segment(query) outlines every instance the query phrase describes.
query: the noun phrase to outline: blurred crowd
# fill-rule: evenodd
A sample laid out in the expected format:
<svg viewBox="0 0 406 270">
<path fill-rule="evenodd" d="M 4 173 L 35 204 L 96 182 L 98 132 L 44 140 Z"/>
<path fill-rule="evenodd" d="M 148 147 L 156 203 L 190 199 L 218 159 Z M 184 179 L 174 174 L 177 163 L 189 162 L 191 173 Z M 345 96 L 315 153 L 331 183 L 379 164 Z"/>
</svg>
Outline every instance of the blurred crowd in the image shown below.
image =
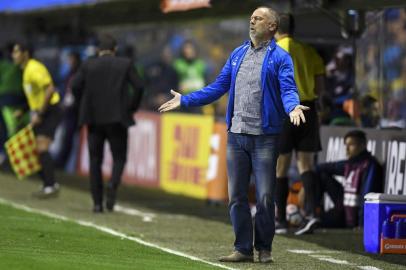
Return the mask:
<svg viewBox="0 0 406 270">
<path fill-rule="evenodd" d="M 364 34 L 357 43 L 357 67 L 356 71 L 358 91 L 360 95 L 362 125 L 369 127 L 394 128 L 406 128 L 406 50 L 404 44 L 406 44 L 406 9 L 389 9 L 377 14 L 368 14 L 367 19 L 370 23 L 367 27 Z"/>
<path fill-rule="evenodd" d="M 367 14 L 367 21 L 371 21 L 362 36 L 356 41 L 356 50 L 349 44 L 335 45 L 334 53 L 329 55 L 323 54 L 326 73 L 326 91 L 319 98 L 319 112 L 320 120 L 323 125 L 334 125 L 379 128 L 406 128 L 406 48 L 406 11 L 402 9 L 388 9 L 383 12 Z M 246 20 L 235 19 L 226 21 L 175 27 L 150 25 L 135 29 L 117 28 L 102 30 L 113 32 L 119 42 L 118 55 L 129 57 L 133 60 L 135 68 L 146 83 L 144 101 L 141 109 L 156 111 L 159 105 L 170 98 L 170 89 L 178 90 L 182 93 L 188 93 L 201 87 L 214 80 L 228 56 L 228 52 L 239 43 L 246 30 Z M 70 87 L 70 81 L 83 60 L 95 55 L 94 37 L 90 37 L 87 41 L 80 44 L 57 46 L 48 44 L 43 41 L 34 45 L 34 57 L 38 58 L 48 67 L 63 101 L 64 117 L 51 150 L 58 166 L 73 172 L 78 142 L 77 123 L 77 108 Z M 10 57 L 11 47 L 6 45 L 1 51 L 0 68 L 0 102 L 1 106 L 0 129 L 1 146 L 0 162 L 4 157 L 3 143 L 7 139 L 28 122 L 28 115 L 16 117 L 13 112 L 25 106 L 24 95 L 21 88 L 21 71 L 12 62 Z M 223 97 L 215 104 L 191 110 L 181 110 L 184 112 L 211 115 L 223 119 L 225 114 L 227 97 Z M 215 27 L 218 31 L 209 31 Z"/>
</svg>

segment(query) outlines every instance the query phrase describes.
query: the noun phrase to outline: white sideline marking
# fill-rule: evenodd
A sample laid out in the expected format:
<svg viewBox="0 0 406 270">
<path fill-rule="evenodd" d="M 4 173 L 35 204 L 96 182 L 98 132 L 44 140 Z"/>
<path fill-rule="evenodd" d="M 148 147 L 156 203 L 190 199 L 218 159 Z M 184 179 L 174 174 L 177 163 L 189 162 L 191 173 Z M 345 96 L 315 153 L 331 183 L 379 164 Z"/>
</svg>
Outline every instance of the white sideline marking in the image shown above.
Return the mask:
<svg viewBox="0 0 406 270">
<path fill-rule="evenodd" d="M 372 266 L 360 266 L 354 263 L 349 262 L 345 260 L 336 259 L 332 257 L 329 255 L 324 255 L 322 254 L 341 253 L 337 251 L 323 250 L 306 250 L 294 249 L 292 250 L 286 250 L 289 252 L 299 254 L 303 254 L 308 255 L 308 256 L 319 260 L 341 265 L 352 266 L 354 266 L 360 269 L 365 270 L 380 270 L 382 269 Z"/>
<path fill-rule="evenodd" d="M 322 253 L 324 254 L 339 253 L 338 251 L 328 250 L 307 250 L 293 249 L 289 249 L 288 252 L 299 254 L 318 254 Z"/>
<path fill-rule="evenodd" d="M 316 258 L 322 261 L 326 261 L 329 262 L 336 264 L 345 265 L 349 265 L 353 266 L 356 265 L 345 260 L 341 260 L 332 258 L 331 256 L 321 255 L 308 255 L 311 257 Z"/>
<path fill-rule="evenodd" d="M 363 270 L 382 270 L 378 268 L 373 266 L 359 266 L 357 267 Z"/>
<path fill-rule="evenodd" d="M 91 222 L 74 219 L 69 218 L 64 216 L 52 213 L 47 211 L 31 208 L 27 206 L 8 201 L 0 198 L 0 203 L 14 207 L 14 208 L 23 210 L 27 212 L 41 214 L 53 218 L 61 220 L 68 221 L 84 226 L 93 228 L 106 233 L 125 239 L 133 241 L 146 246 L 158 249 L 165 252 L 189 259 L 194 261 L 198 261 L 204 263 L 221 268 L 231 270 L 238 270 L 237 268 L 233 268 L 220 264 L 211 262 L 182 252 L 159 246 L 159 245 L 147 242 L 137 237 L 129 236 L 125 234 L 119 232 L 107 227 L 97 225 Z"/>
<path fill-rule="evenodd" d="M 156 217 L 156 215 L 152 213 L 146 213 L 133 208 L 124 207 L 120 205 L 116 205 L 114 208 L 114 211 L 123 213 L 128 215 L 137 216 L 141 217 L 144 222 L 152 222 L 152 219 Z"/>
</svg>

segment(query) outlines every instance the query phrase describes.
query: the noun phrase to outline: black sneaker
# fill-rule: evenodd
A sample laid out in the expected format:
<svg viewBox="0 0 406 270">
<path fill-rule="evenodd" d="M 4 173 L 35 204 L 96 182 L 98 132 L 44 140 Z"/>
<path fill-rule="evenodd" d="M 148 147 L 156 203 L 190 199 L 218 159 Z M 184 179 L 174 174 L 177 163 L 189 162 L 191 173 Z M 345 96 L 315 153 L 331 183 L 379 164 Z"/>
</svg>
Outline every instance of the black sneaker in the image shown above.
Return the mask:
<svg viewBox="0 0 406 270">
<path fill-rule="evenodd" d="M 320 221 L 316 218 L 312 218 L 308 219 L 304 219 L 304 220 L 298 229 L 295 233 L 295 235 L 311 234 L 317 227 Z"/>
<path fill-rule="evenodd" d="M 276 221 L 275 226 L 275 234 L 287 234 L 288 232 L 288 223 L 285 221 L 281 221 L 283 222 Z"/>
<path fill-rule="evenodd" d="M 41 199 L 45 199 L 57 197 L 59 194 L 60 187 L 58 183 L 56 183 L 52 186 L 47 186 L 38 191 L 33 193 L 32 195 L 37 198 Z"/>
</svg>

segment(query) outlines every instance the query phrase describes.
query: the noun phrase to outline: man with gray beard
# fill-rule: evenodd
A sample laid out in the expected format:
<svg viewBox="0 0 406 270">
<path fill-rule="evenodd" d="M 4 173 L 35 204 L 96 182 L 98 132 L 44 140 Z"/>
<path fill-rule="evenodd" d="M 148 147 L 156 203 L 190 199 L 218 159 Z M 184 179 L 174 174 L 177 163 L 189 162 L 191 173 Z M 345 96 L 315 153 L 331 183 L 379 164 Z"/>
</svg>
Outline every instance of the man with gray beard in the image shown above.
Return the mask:
<svg viewBox="0 0 406 270">
<path fill-rule="evenodd" d="M 297 125 L 305 121 L 303 110 L 309 109 L 299 104 L 299 99 L 293 73 L 293 64 L 290 55 L 276 44 L 274 36 L 277 30 L 279 20 L 277 12 L 267 7 L 259 7 L 251 14 L 249 31 L 250 39 L 233 51 L 216 80 L 207 86 L 201 89 L 186 95 L 182 95 L 172 90 L 174 98 L 165 103 L 158 109 L 161 113 L 180 107 L 202 106 L 213 102 L 229 91 L 229 97 L 226 118 L 228 130 L 227 157 L 229 201 L 229 211 L 235 235 L 234 250 L 230 255 L 220 257 L 221 262 L 254 262 L 253 247 L 258 251 L 258 260 L 262 263 L 268 263 L 272 261 L 271 253 L 272 243 L 275 232 L 275 205 L 274 201 L 276 173 L 276 163 L 278 155 L 278 136 L 281 130 L 284 119 L 289 116 L 291 122 Z M 253 226 L 248 200 L 248 191 L 251 173 L 255 175 L 257 210 Z"/>
</svg>

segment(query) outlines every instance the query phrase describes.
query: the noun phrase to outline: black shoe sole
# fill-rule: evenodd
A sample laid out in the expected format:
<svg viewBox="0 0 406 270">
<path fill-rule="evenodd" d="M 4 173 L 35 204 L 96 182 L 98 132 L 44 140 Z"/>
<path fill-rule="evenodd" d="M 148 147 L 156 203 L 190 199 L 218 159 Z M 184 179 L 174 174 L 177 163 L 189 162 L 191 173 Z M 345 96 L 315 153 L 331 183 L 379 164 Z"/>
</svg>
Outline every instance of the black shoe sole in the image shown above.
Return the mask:
<svg viewBox="0 0 406 270">
<path fill-rule="evenodd" d="M 295 232 L 295 235 L 300 235 L 313 233 L 317 226 L 319 221 L 316 219 L 311 219 L 306 225 L 305 227 Z"/>
</svg>

